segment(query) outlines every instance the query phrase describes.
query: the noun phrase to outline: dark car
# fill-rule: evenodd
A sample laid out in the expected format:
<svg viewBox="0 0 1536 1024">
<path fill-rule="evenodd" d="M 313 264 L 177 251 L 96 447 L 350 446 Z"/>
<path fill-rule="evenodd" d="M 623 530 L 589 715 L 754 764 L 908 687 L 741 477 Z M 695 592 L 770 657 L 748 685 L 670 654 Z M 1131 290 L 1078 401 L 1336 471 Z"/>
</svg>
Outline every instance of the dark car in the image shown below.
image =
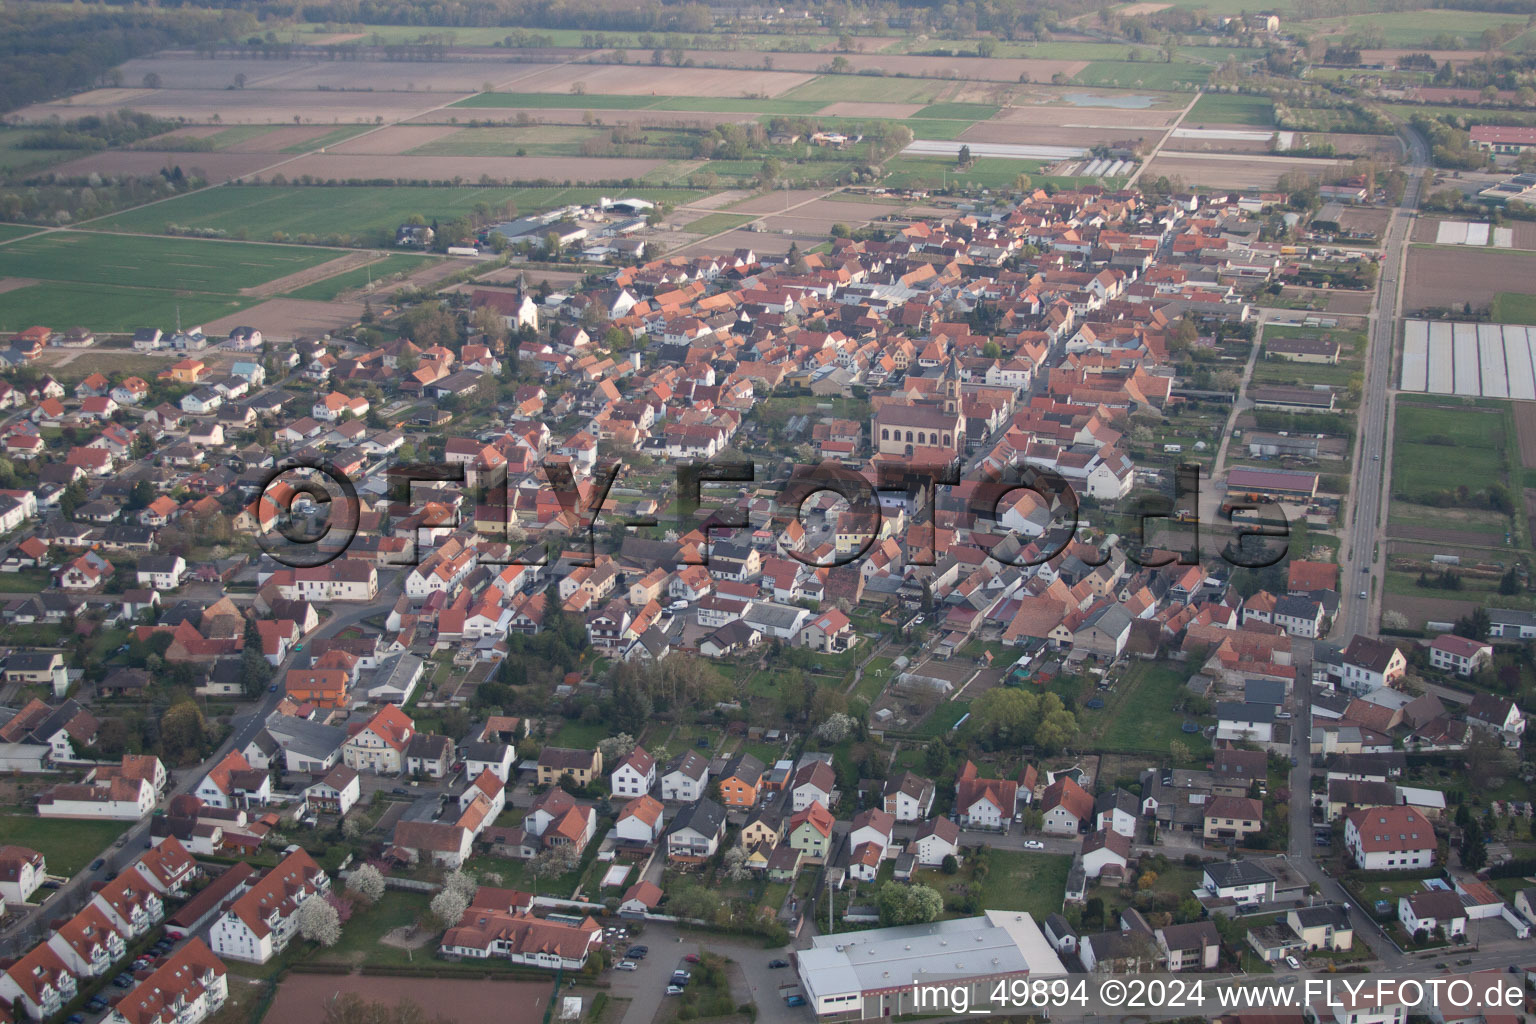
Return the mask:
<svg viewBox="0 0 1536 1024">
<path fill-rule="evenodd" d="M 93 1012 L 98 1012 L 107 1008 L 108 1004 L 107 1001 L 99 996 L 95 996 L 87 1004 L 87 1009 Z"/>
<path fill-rule="evenodd" d="M 648 953 L 648 947 L 641 945 L 635 945 L 626 950 L 625 957 L 629 959 L 640 960 L 645 958 Z"/>
<path fill-rule="evenodd" d="M 395 787 L 390 791 L 396 795 L 408 795 L 408 790 L 403 787 Z"/>
<path fill-rule="evenodd" d="M 789 961 L 781 959 L 771 960 L 767 965 L 769 969 L 781 969 L 789 967 Z"/>
<path fill-rule="evenodd" d="M 134 982 L 133 976 L 127 972 L 122 972 L 115 977 L 112 983 L 119 988 L 127 988 L 132 986 Z"/>
<path fill-rule="evenodd" d="M 89 869 L 93 872 L 99 870 L 104 866 L 105 862 L 103 858 L 96 858 L 90 865 Z"/>
<path fill-rule="evenodd" d="M 56 890 L 61 887 L 61 883 L 56 880 L 48 880 L 42 883 L 41 888 L 48 890 Z"/>
</svg>

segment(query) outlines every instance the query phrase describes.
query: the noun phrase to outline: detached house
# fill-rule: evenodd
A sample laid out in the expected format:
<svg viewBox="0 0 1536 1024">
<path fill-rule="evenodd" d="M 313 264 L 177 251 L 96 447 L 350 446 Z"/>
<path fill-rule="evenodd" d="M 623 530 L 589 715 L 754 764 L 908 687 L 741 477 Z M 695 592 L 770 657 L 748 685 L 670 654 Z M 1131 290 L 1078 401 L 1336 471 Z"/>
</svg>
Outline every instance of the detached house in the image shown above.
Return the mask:
<svg viewBox="0 0 1536 1024">
<path fill-rule="evenodd" d="M 598 751 L 547 746 L 541 750 L 537 765 L 537 784 L 550 785 L 557 783 L 563 778 L 570 778 L 577 787 L 584 787 L 602 774 L 602 754 Z"/>
<path fill-rule="evenodd" d="M 656 763 L 654 758 L 640 746 L 636 746 L 626 757 L 621 760 L 610 775 L 610 793 L 616 797 L 633 797 L 648 794 L 654 786 L 656 778 Z"/>
<path fill-rule="evenodd" d="M 405 752 L 415 732 L 414 723 L 397 705 L 389 704 L 384 707 L 347 739 L 342 748 L 343 764 L 354 771 L 380 774 L 397 775 L 404 769 Z"/>
<path fill-rule="evenodd" d="M 1433 826 L 1419 811 L 1407 806 L 1383 806 L 1355 810 L 1346 815 L 1344 840 L 1346 849 L 1359 867 L 1364 870 L 1406 870 L 1430 867 L 1435 861 L 1437 844 Z"/>
<path fill-rule="evenodd" d="M 722 806 L 705 797 L 684 808 L 666 831 L 667 857 L 670 862 L 689 866 L 701 864 L 715 854 L 724 835 L 726 823 L 726 812 Z"/>
<path fill-rule="evenodd" d="M 1069 776 L 1063 775 L 1045 789 L 1041 799 L 1041 809 L 1044 816 L 1042 830 L 1048 833 L 1062 835 L 1076 835 L 1093 819 L 1095 799 Z"/>
<path fill-rule="evenodd" d="M 906 771 L 886 781 L 883 795 L 884 809 L 900 822 L 920 821 L 930 817 L 935 795 L 935 787 L 932 781 Z"/>
</svg>

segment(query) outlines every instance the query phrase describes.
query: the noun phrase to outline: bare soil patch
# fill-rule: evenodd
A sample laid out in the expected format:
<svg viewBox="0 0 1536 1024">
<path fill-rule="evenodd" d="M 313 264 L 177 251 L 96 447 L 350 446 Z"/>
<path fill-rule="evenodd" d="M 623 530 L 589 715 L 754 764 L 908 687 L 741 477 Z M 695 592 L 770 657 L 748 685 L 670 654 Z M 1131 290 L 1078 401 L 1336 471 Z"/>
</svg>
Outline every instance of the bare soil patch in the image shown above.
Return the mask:
<svg viewBox="0 0 1536 1024">
<path fill-rule="evenodd" d="M 1498 292 L 1525 292 L 1536 277 L 1536 252 L 1467 247 L 1425 248 L 1414 247 L 1409 251 L 1404 292 L 1406 309 L 1415 310 L 1427 307 L 1461 306 L 1468 301 L 1475 306 L 1486 306 Z"/>
<path fill-rule="evenodd" d="M 746 202 L 733 206 L 728 212 L 746 214 L 764 214 L 784 211 L 786 207 L 807 201 L 821 194 L 819 190 L 793 190 L 786 193 L 782 191 L 757 195 Z"/>
<path fill-rule="evenodd" d="M 1194 186 L 1244 188 L 1272 188 L 1282 174 L 1296 170 L 1322 175 L 1344 166 L 1346 162 L 1272 156 L 1246 156 L 1214 153 L 1199 154 L 1184 152 L 1169 152 L 1165 150 L 1147 167 L 1144 176 L 1158 177 L 1162 175 L 1182 177 L 1187 184 Z"/>
<path fill-rule="evenodd" d="M 1512 410 L 1515 421 L 1522 467 L 1529 469 L 1536 468 L 1536 403 L 1520 401 L 1515 401 Z"/>
<path fill-rule="evenodd" d="M 1475 48 L 1460 50 L 1387 49 L 1361 49 L 1360 54 L 1362 63 L 1371 66 L 1381 63 L 1389 67 L 1395 67 L 1399 57 L 1414 54 L 1428 53 L 1438 65 L 1450 61 L 1453 65 L 1472 62 L 1484 56 L 1483 50 Z"/>
<path fill-rule="evenodd" d="M 510 1024 L 535 1024 L 544 1017 L 551 992 L 551 983 L 489 980 L 404 978 L 349 975 L 290 974 L 282 980 L 269 1013 L 272 1019 L 289 1024 L 322 1024 L 326 1009 L 336 996 L 355 993 L 368 1001 L 392 1006 L 409 1000 L 424 1008 L 430 1017 L 440 1017 L 462 1024 L 478 1024 L 492 1019 Z"/>
<path fill-rule="evenodd" d="M 58 173 L 73 177 L 83 177 L 95 172 L 104 176 L 125 175 L 145 176 L 178 166 L 186 173 L 205 178 L 214 184 L 252 173 L 277 162 L 273 154 L 258 154 L 223 152 L 154 152 L 115 150 L 98 152 L 69 162 L 56 169 Z"/>
<path fill-rule="evenodd" d="M 363 303 L 356 301 L 338 301 L 326 302 L 275 297 L 246 310 L 208 323 L 204 327 L 210 336 L 223 336 L 234 327 L 246 324 L 260 324 L 264 335 L 277 341 L 291 341 L 301 337 L 315 337 L 351 326 L 359 321 L 363 312 Z"/>
<path fill-rule="evenodd" d="M 32 279 L 20 277 L 0 277 L 0 294 L 11 291 L 21 289 L 39 283 L 37 279 Z"/>
<path fill-rule="evenodd" d="M 432 937 L 432 932 L 413 926 L 400 926 L 390 930 L 378 939 L 381 944 L 403 949 L 422 949 Z"/>
<path fill-rule="evenodd" d="M 748 248 L 759 254 L 782 255 L 797 241 L 792 235 L 762 233 L 741 229 L 728 232 L 697 244 L 683 247 L 691 254 L 721 254 L 730 253 L 739 248 Z"/>
<path fill-rule="evenodd" d="M 720 124 L 745 124 L 756 120 L 756 115 L 750 112 L 734 112 L 592 109 L 593 123 L 600 126 L 634 126 L 642 128 L 671 128 L 708 130 Z M 580 108 L 497 108 L 475 108 L 472 112 L 473 120 L 481 124 L 496 125 L 514 125 L 522 114 L 524 124 L 584 125 L 587 111 Z M 439 111 L 411 119 L 410 124 L 443 124 L 447 112 Z"/>
<path fill-rule="evenodd" d="M 173 143 L 177 140 L 190 139 L 202 139 L 214 136 L 225 130 L 226 126 L 220 125 L 191 125 L 155 136 L 141 144 L 147 146 L 152 145 L 161 149 L 168 143 Z"/>
<path fill-rule="evenodd" d="M 515 82 L 517 92 L 569 93 L 578 82 L 590 93 L 599 94 L 713 97 L 777 96 L 810 80 L 810 74 L 773 70 L 734 69 L 573 64 L 545 67 L 530 75 L 520 76 Z"/>
<path fill-rule="evenodd" d="M 1422 628 L 1427 621 L 1454 621 L 1479 607 L 1478 602 L 1434 597 L 1422 597 L 1389 593 L 1383 596 L 1383 611 L 1398 611 L 1408 619 L 1410 627 Z"/>
<path fill-rule="evenodd" d="M 391 126 L 327 147 L 327 154 L 399 155 L 464 130 L 455 126 L 410 125 L 406 126 Z"/>
<path fill-rule="evenodd" d="M 1351 229 L 1369 231 L 1381 236 L 1386 230 L 1391 218 L 1391 210 L 1360 207 L 1350 207 L 1340 217 L 1341 226 Z"/>
<path fill-rule="evenodd" d="M 384 162 L 373 156 L 327 153 L 305 155 L 282 167 L 282 172 L 290 179 L 306 174 L 322 179 L 377 179 L 391 176 L 398 180 L 451 180 L 458 178 L 468 182 L 478 181 L 485 177 L 498 182 L 548 180 L 557 181 L 591 182 L 639 178 L 665 163 L 660 160 L 619 158 L 477 157 L 395 156 Z"/>
<path fill-rule="evenodd" d="M 1048 82 L 1059 72 L 1071 78 L 1083 70 L 1088 62 L 1080 61 L 1025 58 L 993 58 L 924 56 L 900 54 L 854 52 L 844 55 L 854 72 L 879 71 L 889 74 L 955 81 L 984 81 L 1014 84 L 1021 81 Z M 775 71 L 820 73 L 828 66 L 829 58 L 823 53 L 780 53 L 764 54 L 752 51 L 712 50 L 688 50 L 684 55 L 697 63 L 729 68 L 762 69 L 765 59 L 771 59 Z M 644 64 L 650 60 L 650 51 L 630 50 L 630 64 Z M 682 95 L 734 95 L 738 92 L 718 93 L 687 92 Z"/>
</svg>

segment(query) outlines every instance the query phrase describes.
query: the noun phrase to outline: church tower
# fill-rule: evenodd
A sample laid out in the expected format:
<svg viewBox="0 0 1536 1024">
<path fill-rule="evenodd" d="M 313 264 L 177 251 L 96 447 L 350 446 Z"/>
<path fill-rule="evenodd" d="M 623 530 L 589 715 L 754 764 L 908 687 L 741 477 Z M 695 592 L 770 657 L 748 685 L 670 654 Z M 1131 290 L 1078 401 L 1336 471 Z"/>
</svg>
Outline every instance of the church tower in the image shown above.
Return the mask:
<svg viewBox="0 0 1536 1024">
<path fill-rule="evenodd" d="M 960 410 L 960 370 L 957 357 L 952 354 L 947 367 L 942 392 L 944 400 L 943 405 L 944 411 L 949 414 L 958 415 Z"/>
</svg>

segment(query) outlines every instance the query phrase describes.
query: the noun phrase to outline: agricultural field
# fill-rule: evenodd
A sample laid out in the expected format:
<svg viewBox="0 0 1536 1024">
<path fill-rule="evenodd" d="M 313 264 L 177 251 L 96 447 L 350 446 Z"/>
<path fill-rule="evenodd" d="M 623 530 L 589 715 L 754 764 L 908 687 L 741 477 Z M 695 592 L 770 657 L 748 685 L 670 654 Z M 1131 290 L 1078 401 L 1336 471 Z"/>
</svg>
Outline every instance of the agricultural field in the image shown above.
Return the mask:
<svg viewBox="0 0 1536 1024">
<path fill-rule="evenodd" d="M 1231 94 L 1206 93 L 1196 102 L 1186 120 L 1186 124 L 1230 124 L 1266 127 L 1273 125 L 1274 121 L 1273 103 L 1266 97 Z"/>
<path fill-rule="evenodd" d="M 944 183 L 954 186 L 961 183 L 972 184 L 979 188 L 1000 189 L 1012 189 L 1020 173 L 1034 175 L 1044 166 L 1043 162 L 999 157 L 980 157 L 964 168 L 957 167 L 955 160 L 941 157 L 913 157 L 901 156 L 886 162 L 887 175 L 883 183 L 892 188 L 937 187 Z"/>
<path fill-rule="evenodd" d="M 0 293 L 0 329 L 18 329 L 38 322 L 81 325 L 95 330 L 122 331 L 165 320 L 168 309 L 179 308 L 184 321 L 199 322 L 234 313 L 259 301 L 254 292 L 264 285 L 332 261 L 340 253 L 329 249 L 129 236 L 68 231 L 14 241 L 0 247 L 0 277 L 37 281 Z"/>
<path fill-rule="evenodd" d="M 163 232 L 167 223 L 224 232 L 234 237 L 267 238 L 275 234 L 293 238 L 303 234 L 383 238 L 385 232 L 391 242 L 396 228 L 413 214 L 442 221 L 465 215 L 483 202 L 493 211 L 514 203 L 518 216 L 569 204 L 596 202 L 605 191 L 593 188 L 535 187 L 505 187 L 424 188 L 405 186 L 288 186 L 262 185 L 225 187 L 203 191 L 92 223 L 93 230 L 151 233 Z M 632 193 L 655 202 L 685 203 L 705 194 L 697 190 L 640 189 Z"/>
<path fill-rule="evenodd" d="M 317 301 L 332 301 L 345 292 L 399 279 L 424 266 L 438 261 L 434 257 L 406 254 L 391 254 L 382 259 L 353 270 L 343 272 L 286 293 L 286 298 Z"/>
<path fill-rule="evenodd" d="M 1502 293 L 1523 293 L 1536 276 L 1536 252 L 1416 244 L 1410 247 L 1404 284 L 1405 312 L 1431 308 L 1461 308 L 1468 302 L 1474 309 L 1487 308 Z M 1523 311 L 1526 303 L 1520 302 L 1512 307 Z M 1507 299 L 1503 308 L 1511 308 Z"/>
<path fill-rule="evenodd" d="M 1209 77 L 1210 67 L 1183 61 L 1168 63 L 1158 61 L 1092 61 L 1072 79 L 1073 83 L 1096 87 L 1148 89 L 1171 91 L 1184 91 L 1206 82 Z"/>
<path fill-rule="evenodd" d="M 0 245 L 12 239 L 35 233 L 41 229 L 27 225 L 0 223 Z"/>
<path fill-rule="evenodd" d="M 1498 323 L 1525 324 L 1536 324 L 1536 295 L 1520 292 L 1500 292 L 1494 295 L 1490 305 L 1491 319 Z"/>
<path fill-rule="evenodd" d="M 1438 36 L 1459 39 L 1476 48 L 1481 32 L 1508 24 L 1525 25 L 1525 15 L 1502 14 L 1473 11 L 1429 9 L 1358 14 L 1343 17 L 1311 20 L 1305 26 L 1316 35 L 1342 36 L 1354 32 L 1379 29 L 1387 47 L 1425 48 Z"/>
</svg>

